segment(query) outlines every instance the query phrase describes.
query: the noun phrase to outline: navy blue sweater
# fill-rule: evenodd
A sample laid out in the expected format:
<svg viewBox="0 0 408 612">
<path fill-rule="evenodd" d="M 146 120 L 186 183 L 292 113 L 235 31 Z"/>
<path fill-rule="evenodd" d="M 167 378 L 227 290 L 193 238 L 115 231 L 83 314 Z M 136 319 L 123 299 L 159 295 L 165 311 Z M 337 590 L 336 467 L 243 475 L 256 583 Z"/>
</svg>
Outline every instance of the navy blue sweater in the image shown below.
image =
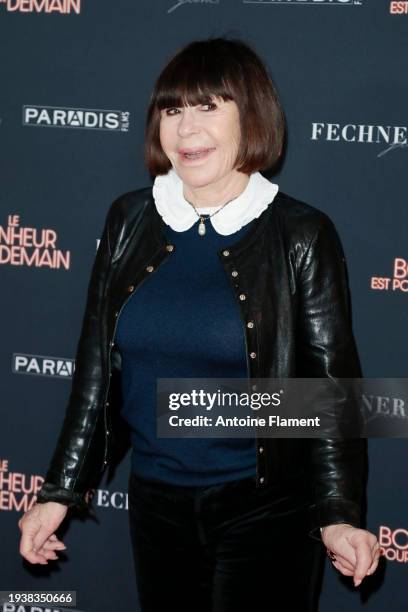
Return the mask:
<svg viewBox="0 0 408 612">
<path fill-rule="evenodd" d="M 118 321 L 115 339 L 122 358 L 123 417 L 131 427 L 132 453 L 132 471 L 142 478 L 189 486 L 204 486 L 252 476 L 256 473 L 255 438 L 158 438 L 156 434 L 156 378 L 226 378 L 247 377 L 246 352 L 243 321 L 231 286 L 217 252 L 241 239 L 253 225 L 254 220 L 235 233 L 225 236 L 217 234 L 208 218 L 205 237 L 198 236 L 198 223 L 180 233 L 165 225 L 164 231 L 170 243 L 175 245 L 175 250 L 133 294 L 123 308 Z"/>
</svg>

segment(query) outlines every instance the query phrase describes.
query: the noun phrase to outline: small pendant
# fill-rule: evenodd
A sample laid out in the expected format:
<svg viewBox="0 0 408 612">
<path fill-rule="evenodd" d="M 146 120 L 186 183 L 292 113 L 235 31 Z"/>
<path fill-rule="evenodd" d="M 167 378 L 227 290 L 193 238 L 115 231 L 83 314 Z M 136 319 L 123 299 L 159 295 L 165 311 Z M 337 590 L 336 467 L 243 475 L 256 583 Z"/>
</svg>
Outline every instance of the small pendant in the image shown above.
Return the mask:
<svg viewBox="0 0 408 612">
<path fill-rule="evenodd" d="M 200 236 L 204 236 L 206 232 L 205 224 L 202 218 L 201 217 L 200 222 L 198 228 L 198 233 Z"/>
</svg>

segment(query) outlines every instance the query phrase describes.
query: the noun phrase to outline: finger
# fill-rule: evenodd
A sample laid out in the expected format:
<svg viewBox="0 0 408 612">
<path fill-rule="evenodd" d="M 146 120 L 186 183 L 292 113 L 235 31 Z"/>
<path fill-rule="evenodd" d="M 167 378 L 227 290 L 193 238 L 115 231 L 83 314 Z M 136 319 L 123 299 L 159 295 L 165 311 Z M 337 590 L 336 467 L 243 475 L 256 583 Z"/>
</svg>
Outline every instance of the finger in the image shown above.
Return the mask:
<svg viewBox="0 0 408 612">
<path fill-rule="evenodd" d="M 62 542 L 58 541 L 56 542 L 47 540 L 44 544 L 40 550 L 44 549 L 47 550 L 64 550 L 67 548 Z"/>
<path fill-rule="evenodd" d="M 378 544 L 378 548 L 375 549 L 374 554 L 373 560 L 371 565 L 367 571 L 367 574 L 370 575 L 374 573 L 377 568 L 381 554 L 381 550 Z"/>
<path fill-rule="evenodd" d="M 33 548 L 32 535 L 23 532 L 20 542 L 19 552 L 25 559 L 31 563 L 47 564 L 48 563 L 44 555 L 40 554 L 35 550 Z"/>
<path fill-rule="evenodd" d="M 351 570 L 346 567 L 341 563 L 338 561 L 334 561 L 336 562 L 333 562 L 334 567 L 344 575 L 347 576 L 351 576 L 354 574 L 354 570 Z"/>
<path fill-rule="evenodd" d="M 41 555 L 47 560 L 55 560 L 59 559 L 58 555 L 52 550 L 42 549 L 36 552 Z"/>
<path fill-rule="evenodd" d="M 36 545 L 36 541 L 43 539 L 41 536 L 42 527 L 36 532 L 31 529 L 26 528 L 23 532 L 20 544 L 20 552 L 25 559 L 32 563 L 47 564 L 49 559 L 58 559 L 55 552 L 54 548 L 61 550 L 61 545 L 54 541 L 52 543 L 49 538 L 45 540 L 44 544 L 41 546 Z"/>
<path fill-rule="evenodd" d="M 354 573 L 354 571 L 355 567 L 344 557 L 343 556 L 336 553 L 336 561 L 337 561 L 343 566 Z"/>
<path fill-rule="evenodd" d="M 367 571 L 367 575 L 372 575 L 376 570 L 378 566 L 379 560 L 380 559 L 376 559 L 372 564 L 370 567 Z"/>
<path fill-rule="evenodd" d="M 359 586 L 366 575 L 368 570 L 371 565 L 372 561 L 372 551 L 370 546 L 367 541 L 360 541 L 356 547 L 356 552 L 357 562 L 355 567 L 354 578 L 354 586 Z"/>
<path fill-rule="evenodd" d="M 342 539 L 344 540 L 339 544 L 341 545 L 337 545 L 334 551 L 336 556 L 340 556 L 353 566 L 355 568 L 357 561 L 355 548 L 352 545 L 347 539 Z"/>
<path fill-rule="evenodd" d="M 43 546 L 50 536 L 50 529 L 45 527 L 44 525 L 41 525 L 35 534 L 33 540 L 33 548 L 39 551 Z"/>
<path fill-rule="evenodd" d="M 65 544 L 59 539 L 58 538 L 55 533 L 53 534 L 51 534 L 45 542 L 45 544 L 50 545 L 61 545 L 65 547 Z"/>
<path fill-rule="evenodd" d="M 57 538 L 55 534 L 50 534 L 46 540 L 45 539 L 45 543 L 55 543 L 57 540 Z"/>
</svg>

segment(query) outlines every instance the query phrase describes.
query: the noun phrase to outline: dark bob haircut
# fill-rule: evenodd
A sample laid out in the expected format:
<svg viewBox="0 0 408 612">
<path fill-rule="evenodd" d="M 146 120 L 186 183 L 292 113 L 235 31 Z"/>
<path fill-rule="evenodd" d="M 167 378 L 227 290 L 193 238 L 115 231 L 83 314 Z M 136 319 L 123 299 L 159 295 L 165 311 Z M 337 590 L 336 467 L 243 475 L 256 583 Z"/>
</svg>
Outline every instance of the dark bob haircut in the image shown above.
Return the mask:
<svg viewBox="0 0 408 612">
<path fill-rule="evenodd" d="M 285 137 L 285 123 L 284 114 L 273 82 L 259 56 L 245 43 L 236 39 L 210 38 L 192 42 L 183 48 L 170 60 L 159 76 L 152 92 L 147 113 L 145 136 L 145 162 L 151 176 L 166 174 L 171 167 L 171 163 L 161 147 L 160 138 L 160 124 L 161 110 L 172 107 L 192 106 L 210 103 L 213 96 L 222 97 L 224 101 L 234 100 L 238 106 L 240 119 L 241 139 L 235 166 L 237 170 L 247 174 L 262 170 L 272 169 L 281 156 Z"/>
</svg>

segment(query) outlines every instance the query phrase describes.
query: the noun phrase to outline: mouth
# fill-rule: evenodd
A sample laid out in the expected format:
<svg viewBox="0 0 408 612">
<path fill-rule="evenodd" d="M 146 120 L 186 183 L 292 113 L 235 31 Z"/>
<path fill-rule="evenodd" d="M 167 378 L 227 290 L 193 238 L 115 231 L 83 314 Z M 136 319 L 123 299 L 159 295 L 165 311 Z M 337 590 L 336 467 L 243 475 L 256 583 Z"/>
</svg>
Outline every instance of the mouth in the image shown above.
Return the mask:
<svg viewBox="0 0 408 612">
<path fill-rule="evenodd" d="M 202 147 L 203 148 L 183 148 L 178 150 L 180 158 L 184 161 L 188 161 L 201 160 L 208 158 L 215 149 L 214 147 L 210 148 L 206 148 Z"/>
</svg>

